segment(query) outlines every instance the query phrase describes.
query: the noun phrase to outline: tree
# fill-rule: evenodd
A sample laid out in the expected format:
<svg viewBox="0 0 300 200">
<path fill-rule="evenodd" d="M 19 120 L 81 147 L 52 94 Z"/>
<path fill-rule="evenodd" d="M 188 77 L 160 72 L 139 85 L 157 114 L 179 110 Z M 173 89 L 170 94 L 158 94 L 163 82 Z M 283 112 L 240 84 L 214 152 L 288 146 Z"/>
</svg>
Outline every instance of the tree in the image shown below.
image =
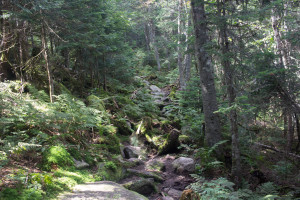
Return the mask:
<svg viewBox="0 0 300 200">
<path fill-rule="evenodd" d="M 227 88 L 228 104 L 230 108 L 229 117 L 231 130 L 232 142 L 232 166 L 231 173 L 235 184 L 239 187 L 241 183 L 241 163 L 239 142 L 238 123 L 238 119 L 236 110 L 235 105 L 236 94 L 234 82 L 235 76 L 235 72 L 233 67 L 230 62 L 230 49 L 229 45 L 230 45 L 228 37 L 228 27 L 226 17 L 226 2 L 223 0 L 222 1 L 218 0 L 217 2 L 219 19 L 220 21 L 218 25 L 219 27 L 219 33 L 221 49 L 221 63 L 224 69 L 225 83 Z"/>
<path fill-rule="evenodd" d="M 208 146 L 212 146 L 221 140 L 221 136 L 219 116 L 215 113 L 218 109 L 218 105 L 216 96 L 216 92 L 214 80 L 213 64 L 209 55 L 207 52 L 207 47 L 209 40 L 207 33 L 206 15 L 204 5 L 204 0 L 192 0 L 191 2 L 192 10 L 195 39 L 195 46 L 196 60 L 198 64 L 201 82 L 202 97 L 203 103 L 203 108 L 205 119 L 205 138 Z M 220 147 L 217 152 L 220 157 L 221 155 L 222 151 Z"/>
</svg>

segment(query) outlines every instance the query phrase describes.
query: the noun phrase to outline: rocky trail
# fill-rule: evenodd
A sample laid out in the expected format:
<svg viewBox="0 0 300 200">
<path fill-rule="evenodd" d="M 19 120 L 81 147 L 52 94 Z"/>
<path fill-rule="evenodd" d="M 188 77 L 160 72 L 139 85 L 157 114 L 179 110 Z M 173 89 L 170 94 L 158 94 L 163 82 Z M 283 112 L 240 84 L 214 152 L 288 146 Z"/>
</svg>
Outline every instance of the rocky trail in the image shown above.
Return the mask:
<svg viewBox="0 0 300 200">
<path fill-rule="evenodd" d="M 89 199 L 117 199 L 140 200 L 144 199 L 155 200 L 179 200 L 183 191 L 193 180 L 190 175 L 195 169 L 195 163 L 192 158 L 182 157 L 177 158 L 177 155 L 168 150 L 178 147 L 171 144 L 165 148 L 169 151 L 156 152 L 158 151 L 149 151 L 149 147 L 141 143 L 138 145 L 133 146 L 132 144 L 126 143 L 122 146 L 121 151 L 122 157 L 120 157 L 119 161 L 124 164 L 127 175 L 126 178 L 117 183 L 105 181 L 81 185 L 75 187 L 73 193 L 61 197 L 61 199 L 66 200 L 76 199 L 80 200 Z M 161 115 L 164 116 L 167 111 L 163 108 L 172 103 L 168 96 L 168 91 L 162 89 L 144 80 L 145 85 L 150 89 L 152 97 L 161 111 Z M 169 137 L 178 140 L 179 132 L 175 132 L 173 137 L 171 132 Z M 140 194 L 144 196 L 139 196 Z"/>
</svg>

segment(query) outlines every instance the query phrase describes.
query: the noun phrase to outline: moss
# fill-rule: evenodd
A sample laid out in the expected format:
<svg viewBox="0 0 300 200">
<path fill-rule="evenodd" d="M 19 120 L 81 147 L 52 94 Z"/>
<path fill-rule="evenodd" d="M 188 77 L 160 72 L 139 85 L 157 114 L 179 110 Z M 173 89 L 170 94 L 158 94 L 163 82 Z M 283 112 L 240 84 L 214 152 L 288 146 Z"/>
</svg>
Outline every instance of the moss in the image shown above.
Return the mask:
<svg viewBox="0 0 300 200">
<path fill-rule="evenodd" d="M 120 152 L 120 141 L 117 135 L 113 135 L 110 134 L 106 135 L 100 135 L 99 139 L 98 137 L 98 142 L 99 144 L 94 145 L 94 147 L 102 149 L 107 151 L 113 154 L 119 154 Z"/>
<path fill-rule="evenodd" d="M 182 143 L 187 144 L 193 141 L 191 139 L 189 136 L 185 135 L 180 135 L 179 137 L 179 141 Z"/>
<path fill-rule="evenodd" d="M 109 162 L 101 163 L 100 163 L 98 167 L 97 180 L 105 180 L 114 181 L 118 181 L 122 179 L 126 176 L 125 172 L 120 164 L 112 162 L 113 161 L 107 161 Z"/>
<path fill-rule="evenodd" d="M 64 168 L 65 167 L 70 166 L 74 164 L 70 154 L 67 151 L 64 146 L 52 146 L 46 150 L 43 155 L 43 164 L 42 168 L 46 170 L 50 170 L 55 166 Z"/>
<path fill-rule="evenodd" d="M 97 109 L 101 111 L 105 111 L 105 104 L 103 100 L 98 97 L 94 95 L 89 95 L 91 96 L 87 97 L 88 106 L 92 107 L 93 108 Z"/>
<path fill-rule="evenodd" d="M 70 89 L 69 91 L 62 83 L 60 83 L 58 84 L 59 88 L 61 94 L 64 93 L 71 95 Z"/>
<path fill-rule="evenodd" d="M 111 121 L 114 125 L 115 126 L 118 128 L 118 133 L 120 133 L 122 135 L 131 135 L 133 131 L 130 126 L 126 120 L 127 119 L 121 118 L 117 119 L 111 119 Z"/>
</svg>

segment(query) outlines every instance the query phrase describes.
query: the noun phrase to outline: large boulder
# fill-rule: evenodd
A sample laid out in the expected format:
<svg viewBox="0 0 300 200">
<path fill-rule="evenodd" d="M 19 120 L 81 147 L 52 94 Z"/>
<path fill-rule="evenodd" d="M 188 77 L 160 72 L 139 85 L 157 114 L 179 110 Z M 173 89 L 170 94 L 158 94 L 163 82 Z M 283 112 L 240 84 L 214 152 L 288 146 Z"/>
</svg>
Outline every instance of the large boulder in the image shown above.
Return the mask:
<svg viewBox="0 0 300 200">
<path fill-rule="evenodd" d="M 106 181 L 102 181 L 100 182 L 91 183 L 75 186 L 75 187 L 72 193 L 64 195 L 59 197 L 60 200 L 66 200 L 83 199 L 104 200 L 112 199 L 125 200 L 147 200 L 149 199 L 133 191 L 128 190 L 122 186 L 114 182 Z"/>
<path fill-rule="evenodd" d="M 175 172 L 176 171 L 177 173 L 181 173 L 186 172 L 191 173 L 195 171 L 195 163 L 194 159 L 185 157 L 182 157 L 178 158 L 172 162 L 172 166 Z"/>
<path fill-rule="evenodd" d="M 130 174 L 141 177 L 147 178 L 151 178 L 158 182 L 162 182 L 165 180 L 157 173 L 151 172 L 139 170 L 131 169 L 127 169 L 127 172 Z"/>
<path fill-rule="evenodd" d="M 141 178 L 130 181 L 122 185 L 127 189 L 132 190 L 140 194 L 145 195 L 147 196 L 152 194 L 156 192 L 157 190 L 156 185 L 155 187 L 154 180 L 152 179 L 148 179 Z"/>
<path fill-rule="evenodd" d="M 77 159 L 73 158 L 75 168 L 80 169 L 86 168 L 90 166 L 89 164 L 82 160 L 81 161 L 79 160 L 75 160 Z"/>
<path fill-rule="evenodd" d="M 159 146 L 158 151 L 159 155 L 170 153 L 173 153 L 178 151 L 178 147 L 180 146 L 179 137 L 180 133 L 177 129 L 173 129 L 167 136 L 163 144 Z"/>
<path fill-rule="evenodd" d="M 127 159 L 135 158 L 144 159 L 146 152 L 145 150 L 140 147 L 132 146 L 124 146 L 126 147 L 121 147 L 122 156 Z"/>
<path fill-rule="evenodd" d="M 117 127 L 118 131 L 121 135 L 127 135 L 127 136 L 132 134 L 133 130 L 132 131 L 130 122 L 122 118 L 123 119 L 111 119 L 112 124 Z"/>
<path fill-rule="evenodd" d="M 154 92 L 161 92 L 161 89 L 158 87 L 154 85 L 151 85 L 150 88 L 151 91 Z"/>
</svg>

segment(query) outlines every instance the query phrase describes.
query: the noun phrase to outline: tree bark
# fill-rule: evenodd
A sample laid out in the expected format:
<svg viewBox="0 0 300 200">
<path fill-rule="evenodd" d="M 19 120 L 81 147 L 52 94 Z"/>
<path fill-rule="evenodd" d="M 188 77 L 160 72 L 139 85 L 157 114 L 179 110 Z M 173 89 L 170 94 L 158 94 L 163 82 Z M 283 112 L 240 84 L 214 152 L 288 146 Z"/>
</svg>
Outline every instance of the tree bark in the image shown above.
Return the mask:
<svg viewBox="0 0 300 200">
<path fill-rule="evenodd" d="M 300 145 L 300 125 L 298 115 L 297 113 L 293 114 L 295 115 L 296 126 L 296 130 L 298 138 L 298 143 L 296 149 L 298 152 Z"/>
<path fill-rule="evenodd" d="M 218 9 L 218 14 L 221 20 L 219 24 L 220 40 L 221 48 L 222 52 L 221 63 L 223 67 L 224 71 L 225 81 L 227 89 L 228 101 L 229 107 L 233 106 L 235 102 L 236 97 L 236 93 L 234 85 L 234 69 L 231 65 L 229 58 L 230 49 L 229 48 L 229 42 L 227 32 L 226 12 L 225 4 L 224 0 L 221 3 L 219 0 L 217 1 Z M 229 115 L 231 131 L 232 141 L 232 164 L 231 173 L 233 180 L 237 187 L 240 187 L 242 178 L 241 175 L 241 168 L 240 147 L 239 143 L 238 124 L 237 113 L 235 108 L 231 108 Z"/>
<path fill-rule="evenodd" d="M 287 150 L 288 152 L 292 152 L 292 148 L 294 137 L 294 130 L 293 121 L 293 117 L 291 113 L 289 113 L 288 116 L 288 131 L 287 146 Z"/>
<path fill-rule="evenodd" d="M 191 22 L 190 16 L 189 15 L 188 24 L 186 28 L 187 29 L 186 34 L 186 41 L 187 45 L 186 52 L 184 60 L 185 72 L 185 79 L 186 85 L 187 83 L 190 79 L 191 75 L 191 69 L 192 57 L 191 53 L 192 49 L 192 45 L 189 43 L 189 39 L 191 36 L 191 35 L 188 31 L 190 26 L 192 25 Z"/>
<path fill-rule="evenodd" d="M 153 27 L 154 25 L 151 19 L 148 23 L 149 36 L 150 40 L 150 47 L 153 48 L 155 57 L 157 63 L 158 71 L 162 70 L 161 69 L 160 58 L 158 50 L 155 39 L 155 31 Z"/>
<path fill-rule="evenodd" d="M 180 90 L 184 90 L 186 85 L 185 82 L 185 75 L 184 70 L 185 72 L 183 61 L 183 49 L 182 38 L 184 23 L 182 17 L 182 12 L 183 4 L 182 0 L 178 0 L 178 21 L 177 25 L 178 30 L 177 35 L 178 33 L 177 50 L 177 55 L 178 53 L 177 62 L 179 70 L 179 84 Z"/>
<path fill-rule="evenodd" d="M 43 54 L 45 61 L 45 66 L 47 73 L 48 78 L 49 90 L 50 102 L 53 103 L 54 87 L 52 75 L 52 73 L 49 62 L 48 55 L 48 50 L 47 46 L 46 35 L 45 26 L 43 22 L 42 21 L 41 30 L 41 39 L 43 50 Z"/>
<path fill-rule="evenodd" d="M 196 60 L 198 64 L 200 74 L 202 95 L 203 105 L 203 109 L 205 117 L 205 138 L 207 145 L 211 147 L 215 144 L 221 140 L 221 136 L 219 116 L 215 113 L 218 109 L 214 79 L 213 65 L 211 59 L 206 50 L 205 47 L 206 44 L 209 40 L 207 33 L 207 28 L 205 11 L 204 6 L 204 0 L 192 0 L 191 3 L 192 9 L 193 21 L 195 36 L 195 44 Z M 221 147 L 216 151 L 220 158 L 222 154 L 222 149 Z"/>
</svg>

